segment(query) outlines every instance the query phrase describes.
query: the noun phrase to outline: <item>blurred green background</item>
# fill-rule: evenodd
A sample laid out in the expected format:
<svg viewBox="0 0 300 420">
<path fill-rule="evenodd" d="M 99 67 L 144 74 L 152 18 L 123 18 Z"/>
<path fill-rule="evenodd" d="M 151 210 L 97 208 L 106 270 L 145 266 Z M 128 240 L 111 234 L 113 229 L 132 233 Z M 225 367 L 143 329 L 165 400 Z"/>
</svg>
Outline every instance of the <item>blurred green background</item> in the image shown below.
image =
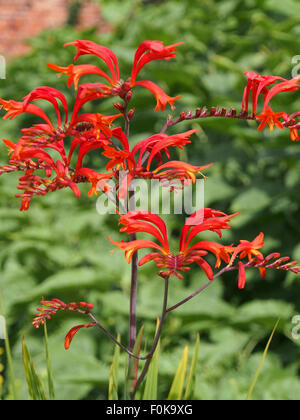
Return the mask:
<svg viewBox="0 0 300 420">
<path fill-rule="evenodd" d="M 291 78 L 292 57 L 300 53 L 300 4 L 295 0 L 211 0 L 121 1 L 99 1 L 104 18 L 114 30 L 99 35 L 94 28 L 84 32 L 75 31 L 72 23 L 58 30 L 45 32 L 30 42 L 33 47 L 31 54 L 11 61 L 7 70 L 7 80 L 0 80 L 0 97 L 19 100 L 35 87 L 43 85 L 55 86 L 66 94 L 70 101 L 74 101 L 74 91 L 66 89 L 66 77 L 59 79 L 45 64 L 50 61 L 65 67 L 73 61 L 74 48 L 62 48 L 63 43 L 77 39 L 89 39 L 112 48 L 118 57 L 123 77 L 129 75 L 136 47 L 145 39 L 159 39 L 168 44 L 183 41 L 175 61 L 150 63 L 143 71 L 142 78 L 154 80 L 171 95 L 182 95 L 173 114 L 204 106 L 234 106 L 239 111 L 245 82 L 244 71 L 254 71 Z M 27 398 L 21 355 L 21 337 L 25 335 L 40 374 L 46 382 L 46 368 L 43 343 L 43 331 L 35 331 L 31 325 L 32 317 L 41 298 L 57 297 L 68 302 L 84 300 L 95 303 L 97 316 L 114 334 L 121 333 L 123 342 L 127 343 L 130 269 L 121 253 L 111 254 L 112 245 L 106 240 L 106 235 L 119 240 L 117 217 L 97 215 L 95 198 L 89 199 L 85 193 L 77 200 L 70 191 L 62 191 L 33 200 L 30 211 L 19 213 L 19 200 L 14 198 L 18 177 L 12 174 L 0 177 L 0 284 L 9 328 L 20 398 Z M 168 316 L 163 334 L 159 389 L 161 398 L 166 398 L 175 369 L 185 344 L 195 342 L 196 333 L 200 331 L 201 339 L 195 399 L 245 399 L 268 337 L 276 321 L 280 316 L 281 322 L 253 396 L 257 399 L 300 399 L 299 363 L 300 341 L 291 338 L 293 316 L 300 313 L 299 301 L 300 295 L 299 281 L 295 275 L 270 271 L 262 281 L 257 270 L 247 272 L 247 288 L 243 291 L 238 290 L 236 273 L 223 276 L 201 295 Z M 276 250 L 300 260 L 300 161 L 300 144 L 290 142 L 288 131 L 257 132 L 257 123 L 219 119 L 208 119 L 179 125 L 176 130 L 200 129 L 183 157 L 193 164 L 203 164 L 213 161 L 215 165 L 207 171 L 208 179 L 205 184 L 205 206 L 228 212 L 243 212 L 232 223 L 233 229 L 224 235 L 224 243 L 237 242 L 241 239 L 252 239 L 262 230 L 266 236 L 265 252 Z M 81 331 L 68 352 L 63 349 L 64 335 L 70 327 L 82 323 L 82 319 L 70 314 L 60 314 L 48 324 L 56 391 L 59 399 L 106 399 L 108 376 L 113 350 L 113 343 L 96 331 Z M 140 270 L 139 305 L 138 309 L 139 325 L 145 323 L 145 336 L 150 340 L 154 332 L 156 316 L 160 313 L 163 283 L 154 276 L 154 265 L 149 264 Z M 169 112 L 154 114 L 154 98 L 144 89 L 136 89 L 133 101 L 137 109 L 132 125 L 132 143 L 160 130 Z M 181 281 L 173 277 L 170 286 L 170 305 L 203 285 L 204 275 L 196 268 Z M 1 137 L 18 140 L 19 130 L 37 121 L 28 116 L 5 122 L 1 120 Z M 291 113 L 299 110 L 300 103 L 298 93 L 280 96 L 273 108 Z M 176 247 L 184 217 L 171 216 L 166 218 L 172 237 L 172 243 Z M 112 101 L 88 103 L 85 110 L 111 113 Z M 95 168 L 104 167 L 103 159 L 89 155 L 90 162 Z M 7 162 L 7 149 L 0 145 L 1 164 Z M 86 77 L 83 82 L 96 81 L 96 77 Z M 91 58 L 83 58 L 80 62 L 92 62 Z M 3 394 L 7 396 L 7 387 L 4 382 Z M 4 354 L 0 359 L 5 364 Z"/>
</svg>

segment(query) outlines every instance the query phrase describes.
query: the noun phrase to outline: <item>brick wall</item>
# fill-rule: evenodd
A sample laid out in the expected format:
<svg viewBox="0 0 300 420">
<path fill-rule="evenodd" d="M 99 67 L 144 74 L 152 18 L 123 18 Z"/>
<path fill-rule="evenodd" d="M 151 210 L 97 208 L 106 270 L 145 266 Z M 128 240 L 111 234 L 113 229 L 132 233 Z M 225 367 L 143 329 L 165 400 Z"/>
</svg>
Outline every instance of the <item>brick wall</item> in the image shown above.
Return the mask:
<svg viewBox="0 0 300 420">
<path fill-rule="evenodd" d="M 12 57 L 24 54 L 30 49 L 26 42 L 26 38 L 34 37 L 47 28 L 53 28 L 61 26 L 67 22 L 69 18 L 69 11 L 70 3 L 75 0 L 0 0 L 0 55 L 4 56 L 8 59 Z M 82 29 L 86 27 L 98 25 L 100 26 L 101 18 L 98 6 L 90 0 L 82 0 L 82 5 L 79 12 L 78 19 L 78 27 Z"/>
</svg>

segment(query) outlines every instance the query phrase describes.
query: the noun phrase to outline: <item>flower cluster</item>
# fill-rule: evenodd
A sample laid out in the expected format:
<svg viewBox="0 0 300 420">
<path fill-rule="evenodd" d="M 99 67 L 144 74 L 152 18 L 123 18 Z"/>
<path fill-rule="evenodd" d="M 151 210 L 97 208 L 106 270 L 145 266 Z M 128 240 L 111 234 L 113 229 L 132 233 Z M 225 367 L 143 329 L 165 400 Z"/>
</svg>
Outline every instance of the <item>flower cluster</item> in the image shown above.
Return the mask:
<svg viewBox="0 0 300 420">
<path fill-rule="evenodd" d="M 291 141 L 300 140 L 298 129 L 300 128 L 298 124 L 296 124 L 296 118 L 300 115 L 298 112 L 291 115 L 285 112 L 274 112 L 270 106 L 270 102 L 277 94 L 284 92 L 293 92 L 299 89 L 300 78 L 285 79 L 281 77 L 271 75 L 263 76 L 253 72 L 246 72 L 245 74 L 248 80 L 244 93 L 242 106 L 244 111 L 248 113 L 249 107 L 250 93 L 252 97 L 252 111 L 254 116 L 260 123 L 258 130 L 261 131 L 268 125 L 272 132 L 275 126 L 281 129 L 288 127 L 290 131 Z M 257 114 L 258 102 L 262 94 L 263 98 L 263 106 L 261 114 Z"/>
<path fill-rule="evenodd" d="M 93 304 L 84 302 L 76 303 L 74 302 L 67 304 L 62 301 L 58 299 L 53 299 L 50 301 L 41 301 L 42 307 L 37 308 L 37 312 L 32 324 L 35 328 L 39 328 L 40 326 L 45 324 L 46 321 L 51 319 L 51 317 L 55 315 L 59 311 L 67 311 L 76 312 L 82 314 L 88 314 L 93 308 Z"/>
<path fill-rule="evenodd" d="M 0 99 L 0 104 L 7 112 L 3 119 L 14 118 L 25 113 L 32 114 L 43 121 L 21 130 L 21 138 L 15 143 L 7 139 L 3 140 L 11 155 L 8 164 L 0 166 L 0 173 L 21 172 L 18 188 L 22 193 L 16 195 L 22 199 L 21 210 L 28 210 L 33 197 L 69 187 L 78 198 L 81 194 L 78 184 L 90 183 L 89 197 L 100 190 L 107 195 L 110 191 L 110 180 L 116 180 L 117 202 L 128 197 L 131 182 L 137 178 L 158 180 L 173 191 L 189 184 L 195 183 L 198 175 L 205 177 L 201 171 L 210 167 L 212 163 L 195 166 L 187 162 L 172 160 L 170 151 L 181 149 L 191 143 L 191 138 L 198 130 L 191 130 L 175 134 L 166 134 L 167 129 L 185 120 L 213 117 L 251 119 L 261 122 L 258 129 L 262 131 L 268 124 L 271 130 L 275 127 L 289 129 L 292 140 L 300 140 L 296 119 L 300 113 L 274 112 L 270 105 L 271 100 L 279 93 L 296 91 L 299 87 L 300 78 L 289 79 L 273 76 L 264 76 L 251 72 L 246 73 L 248 81 L 244 92 L 241 114 L 232 108 L 228 111 L 224 108 L 198 108 L 194 114 L 190 111 L 181 113 L 177 120 L 170 116 L 161 131 L 145 139 L 140 139 L 132 148 L 129 138 L 129 125 L 136 111 L 128 107 L 136 87 L 144 87 L 152 93 L 156 100 L 155 111 L 164 111 L 168 104 L 173 109 L 180 96 L 170 97 L 153 81 L 138 79 L 144 66 L 155 60 L 170 60 L 176 57 L 176 49 L 181 43 L 166 46 L 160 41 L 144 41 L 136 50 L 131 73 L 126 79 L 121 79 L 118 59 L 110 49 L 87 40 L 78 40 L 65 45 L 76 47 L 75 63 L 83 55 L 94 55 L 105 69 L 89 64 L 71 64 L 65 67 L 48 62 L 49 68 L 69 77 L 66 83 L 70 89 L 73 85 L 76 92 L 75 104 L 71 113 L 65 96 L 55 88 L 44 86 L 36 88 L 20 101 Z M 136 296 L 133 286 L 137 276 L 137 251 L 151 249 L 138 262 L 139 267 L 152 261 L 158 266 L 158 275 L 164 279 L 166 295 L 169 277 L 176 276 L 181 280 L 184 273 L 191 269 L 192 264 L 198 265 L 208 279 L 208 284 L 223 273 L 238 270 L 238 287 L 243 290 L 246 280 L 246 269 L 257 268 L 263 278 L 267 269 L 285 270 L 298 274 L 300 270 L 298 263 L 276 253 L 264 256 L 261 251 L 264 244 L 264 236 L 261 232 L 253 241 L 241 240 L 238 245 L 221 243 L 223 231 L 230 229 L 231 219 L 240 213 L 229 214 L 209 208 L 202 208 L 189 217 L 182 228 L 177 253 L 172 253 L 166 225 L 159 216 L 148 211 L 131 211 L 119 216 L 120 232 L 130 236 L 129 242 L 109 240 L 124 252 L 128 263 L 133 262 L 131 300 Z M 74 312 L 85 315 L 96 321 L 91 312 L 93 305 L 85 302 L 67 304 L 57 299 L 42 301 L 32 325 L 38 328 L 60 310 Z M 83 112 L 82 108 L 89 102 L 106 98 L 118 98 L 110 115 Z M 97 326 L 118 344 L 98 321 L 73 327 L 65 338 L 65 348 L 68 349 L 73 338 L 80 329 Z M 105 170 L 85 166 L 84 162 L 87 154 L 92 151 L 103 159 Z M 128 354 L 132 355 L 136 326 L 136 314 L 130 313 L 130 337 Z M 34 103 L 41 100 L 47 101 L 54 108 L 54 118 Z M 80 84 L 84 75 L 94 75 L 100 78 L 101 82 Z M 203 232 L 212 232 L 220 237 L 215 241 L 199 239 Z M 181 304 L 168 309 L 165 295 L 162 321 L 165 314 Z M 264 99 L 261 113 L 257 112 L 261 95 Z M 151 235 L 151 239 L 136 238 L 140 233 Z M 252 115 L 249 116 L 250 94 L 252 98 Z M 131 302 L 131 311 L 136 307 L 136 302 Z M 120 177 L 121 172 L 125 172 L 125 176 Z"/>
<path fill-rule="evenodd" d="M 204 207 L 188 218 L 181 231 L 178 254 L 174 255 L 170 250 L 166 225 L 160 217 L 150 212 L 142 211 L 134 211 L 120 217 L 120 224 L 124 226 L 119 231 L 128 235 L 140 233 L 148 233 L 158 240 L 159 244 L 151 240 L 139 239 L 128 242 L 116 242 L 109 238 L 111 242 L 124 251 L 127 262 L 130 263 L 133 255 L 136 251 L 143 249 L 151 249 L 156 250 L 140 258 L 139 267 L 153 260 L 159 269 L 165 269 L 158 274 L 162 277 L 176 276 L 182 280 L 182 272 L 190 271 L 190 264 L 196 263 L 204 272 L 208 279 L 212 281 L 217 273 L 214 273 L 213 268 L 205 258 L 210 252 L 216 259 L 215 268 L 220 269 L 222 262 L 226 264 L 228 270 L 239 269 L 239 289 L 245 288 L 245 268 L 255 267 L 259 269 L 261 276 L 265 276 L 266 268 L 273 268 L 291 271 L 296 274 L 300 272 L 297 260 L 287 263 L 291 259 L 287 257 L 280 258 L 280 253 L 274 253 L 265 258 L 260 250 L 264 245 L 264 236 L 262 232 L 252 241 L 241 240 L 239 245 L 224 245 L 217 242 L 203 240 L 192 244 L 193 239 L 200 233 L 206 231 L 214 232 L 222 239 L 222 230 L 230 229 L 229 220 L 240 213 L 227 215 L 223 212 Z M 240 260 L 237 265 L 233 265 L 236 258 Z M 269 263 L 273 258 L 277 258 L 275 262 Z"/>
<path fill-rule="evenodd" d="M 0 167 L 0 174 L 18 171 L 24 172 L 17 188 L 23 192 L 15 196 L 22 198 L 21 210 L 28 210 L 32 197 L 38 196 L 69 187 L 78 198 L 81 194 L 78 183 L 91 183 L 89 195 L 97 194 L 98 190 L 109 191 L 108 181 L 114 177 L 119 182 L 119 170 L 129 171 L 121 185 L 119 195 L 124 198 L 128 191 L 130 183 L 134 178 L 156 179 L 169 185 L 174 178 L 184 184 L 195 182 L 197 173 L 211 165 L 195 166 L 179 161 L 170 161 L 169 148 L 174 147 L 181 148 L 190 143 L 189 139 L 197 130 L 169 136 L 163 133 L 157 134 L 141 141 L 131 149 L 126 135 L 121 127 L 111 127 L 121 117 L 132 118 L 134 111 L 125 114 L 134 86 L 145 86 L 155 95 L 157 102 L 156 110 L 163 111 L 168 103 L 172 106 L 179 97 L 171 98 L 152 82 L 136 80 L 140 71 L 148 62 L 159 59 L 168 60 L 175 57 L 176 45 L 165 46 L 159 41 L 145 41 L 137 49 L 130 79 L 123 83 L 119 76 L 119 68 L 117 59 L 111 50 L 90 41 L 77 41 L 68 45 L 75 45 L 77 49 L 76 61 L 81 55 L 92 54 L 104 61 L 108 68 L 108 73 L 95 66 L 86 64 L 61 67 L 49 63 L 51 68 L 67 74 L 69 88 L 74 83 L 77 94 L 75 103 L 70 119 L 67 101 L 64 95 L 53 87 L 38 87 L 25 97 L 22 102 L 0 99 L 0 103 L 7 112 L 3 119 L 14 118 L 23 113 L 33 114 L 42 119 L 44 124 L 36 124 L 29 128 L 22 129 L 20 139 L 16 144 L 9 140 L 3 139 L 11 155 L 9 163 Z M 127 105 L 115 104 L 120 113 L 107 116 L 96 113 L 79 113 L 87 102 L 109 96 L 119 96 Z M 84 157 L 92 150 L 96 150 L 105 159 L 109 159 L 106 163 L 106 172 L 100 173 L 95 169 L 84 166 Z M 87 74 L 95 74 L 104 78 L 108 84 L 99 83 L 78 85 L 81 77 Z M 56 118 L 55 122 L 34 102 L 41 99 L 50 103 L 55 111 Z M 56 161 L 50 152 L 54 150 L 58 157 Z M 169 162 L 163 163 L 163 153 L 168 158 Z M 60 110 L 59 102 L 63 110 Z"/>
</svg>

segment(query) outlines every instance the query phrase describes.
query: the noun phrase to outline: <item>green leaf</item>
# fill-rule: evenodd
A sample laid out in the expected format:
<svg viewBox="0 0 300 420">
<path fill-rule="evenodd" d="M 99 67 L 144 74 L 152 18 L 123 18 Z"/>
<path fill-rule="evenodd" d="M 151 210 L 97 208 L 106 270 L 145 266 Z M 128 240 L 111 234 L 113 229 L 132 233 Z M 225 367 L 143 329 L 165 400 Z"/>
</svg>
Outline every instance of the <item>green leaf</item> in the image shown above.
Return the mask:
<svg viewBox="0 0 300 420">
<path fill-rule="evenodd" d="M 157 346 L 157 347 L 153 355 L 148 371 L 146 378 L 146 382 L 143 396 L 143 400 L 154 400 L 154 401 L 158 399 L 157 395 L 158 385 L 158 367 L 160 351 L 160 339 Z M 156 330 L 156 333 L 159 325 L 159 321 L 158 319 Z"/>
<path fill-rule="evenodd" d="M 276 331 L 280 321 L 280 319 L 278 319 L 274 327 L 272 332 L 265 349 L 261 360 L 253 380 L 249 391 L 247 396 L 246 400 L 250 400 L 254 389 L 261 372 L 263 365 L 265 360 L 271 343 L 274 335 Z"/>
<path fill-rule="evenodd" d="M 54 387 L 53 374 L 51 364 L 49 348 L 48 335 L 47 327 L 47 323 L 45 321 L 44 328 L 45 348 L 46 355 L 47 369 L 48 381 L 48 385 L 50 400 L 55 400 L 55 391 Z"/>
<path fill-rule="evenodd" d="M 176 375 L 175 376 L 168 396 L 168 400 L 181 400 L 182 398 L 183 391 L 186 374 L 188 358 L 188 352 L 189 348 L 187 344 L 184 350 L 182 358 L 177 369 Z"/>
<path fill-rule="evenodd" d="M 113 361 L 110 368 L 109 387 L 109 392 L 108 399 L 111 400 L 118 400 L 118 383 L 119 367 L 120 351 L 120 347 L 116 345 L 115 348 L 114 354 Z M 120 338 L 120 334 L 119 333 L 117 338 L 120 343 L 121 336 Z"/>
<path fill-rule="evenodd" d="M 42 382 L 39 377 L 35 367 L 31 356 L 26 344 L 24 336 L 23 338 L 22 343 L 23 364 L 25 372 L 26 379 L 29 395 L 31 400 L 47 400 L 46 394 L 43 386 Z"/>
<path fill-rule="evenodd" d="M 18 400 L 18 396 L 15 377 L 14 368 L 11 350 L 10 342 L 5 321 L 4 320 L 5 338 L 5 347 L 8 365 L 8 369 L 10 381 L 10 387 L 9 385 L 11 395 L 13 400 Z M 2 315 L 5 319 L 4 306 L 3 308 L 2 295 L 0 290 L 0 315 Z"/>
<path fill-rule="evenodd" d="M 193 398 L 194 394 L 195 387 L 196 371 L 197 366 L 198 356 L 200 341 L 200 337 L 199 332 L 197 335 L 194 353 L 191 365 L 189 374 L 185 393 L 184 398 L 184 400 L 190 400 Z"/>
</svg>

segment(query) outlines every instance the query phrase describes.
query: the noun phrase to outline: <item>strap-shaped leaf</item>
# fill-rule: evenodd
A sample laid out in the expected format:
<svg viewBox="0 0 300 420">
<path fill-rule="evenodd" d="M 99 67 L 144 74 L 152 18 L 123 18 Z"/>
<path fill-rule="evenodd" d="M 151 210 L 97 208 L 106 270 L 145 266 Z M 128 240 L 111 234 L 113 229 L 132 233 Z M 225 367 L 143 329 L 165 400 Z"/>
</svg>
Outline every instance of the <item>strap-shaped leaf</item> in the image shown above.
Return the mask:
<svg viewBox="0 0 300 420">
<path fill-rule="evenodd" d="M 186 375 L 188 358 L 188 351 L 189 349 L 187 344 L 184 350 L 182 358 L 177 369 L 176 375 L 175 376 L 169 393 L 168 400 L 182 400 L 182 396 L 183 392 L 185 379 Z"/>
<path fill-rule="evenodd" d="M 263 365 L 269 349 L 271 343 L 275 333 L 278 327 L 280 320 L 281 319 L 278 319 L 274 327 L 272 332 L 265 349 L 261 360 L 257 370 L 248 393 L 246 400 L 250 400 L 254 389 L 261 372 Z"/>
<path fill-rule="evenodd" d="M 198 359 L 199 348 L 200 342 L 200 337 L 199 332 L 197 335 L 194 353 L 190 369 L 188 379 L 185 393 L 184 398 L 184 400 L 190 400 L 192 399 L 194 395 L 195 385 L 196 372 Z"/>
<path fill-rule="evenodd" d="M 144 388 L 143 400 L 157 400 L 158 382 L 158 367 L 160 351 L 160 339 L 157 346 L 157 347 L 153 355 L 148 371 L 146 379 L 145 390 Z M 155 337 L 159 326 L 159 318 L 157 322 Z"/>
<path fill-rule="evenodd" d="M 118 394 L 118 387 L 119 367 L 120 351 L 120 347 L 116 345 L 115 348 L 114 354 L 113 361 L 110 368 L 109 387 L 109 392 L 108 399 L 111 400 L 117 400 L 119 399 Z M 117 340 L 120 342 L 120 334 L 118 334 Z"/>
<path fill-rule="evenodd" d="M 31 356 L 25 341 L 25 339 L 23 336 L 22 345 L 23 362 L 25 373 L 26 379 L 29 395 L 31 400 L 48 400 L 42 382 L 39 377 Z"/>
</svg>

